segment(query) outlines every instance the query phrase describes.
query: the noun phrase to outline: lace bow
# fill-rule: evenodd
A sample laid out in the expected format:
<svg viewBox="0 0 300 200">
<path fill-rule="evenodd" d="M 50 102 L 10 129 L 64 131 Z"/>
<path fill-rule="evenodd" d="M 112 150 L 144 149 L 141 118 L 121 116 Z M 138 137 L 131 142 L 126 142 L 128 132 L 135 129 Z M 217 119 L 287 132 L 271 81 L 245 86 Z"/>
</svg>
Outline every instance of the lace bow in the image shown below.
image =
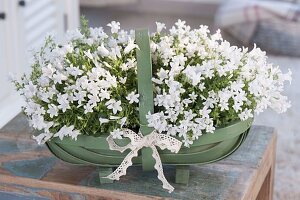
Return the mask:
<svg viewBox="0 0 300 200">
<path fill-rule="evenodd" d="M 105 178 L 115 180 L 119 180 L 120 176 L 126 175 L 126 171 L 128 167 L 132 165 L 132 158 L 138 156 L 138 151 L 144 147 L 150 147 L 152 150 L 152 155 L 156 162 L 154 166 L 158 173 L 158 179 L 163 183 L 163 188 L 168 190 L 170 194 L 174 190 L 173 186 L 169 184 L 164 175 L 163 170 L 162 163 L 158 152 L 156 146 L 160 147 L 162 150 L 167 149 L 174 153 L 178 153 L 180 149 L 182 142 L 172 137 L 165 134 L 160 134 L 154 131 L 144 137 L 140 132 L 136 133 L 129 129 L 124 129 L 123 132 L 124 132 L 123 136 L 129 138 L 132 142 L 127 145 L 122 147 L 117 145 L 114 141 L 113 137 L 110 134 L 106 139 L 108 143 L 111 150 L 115 150 L 123 152 L 127 149 L 131 149 L 131 150 L 116 170 Z"/>
</svg>

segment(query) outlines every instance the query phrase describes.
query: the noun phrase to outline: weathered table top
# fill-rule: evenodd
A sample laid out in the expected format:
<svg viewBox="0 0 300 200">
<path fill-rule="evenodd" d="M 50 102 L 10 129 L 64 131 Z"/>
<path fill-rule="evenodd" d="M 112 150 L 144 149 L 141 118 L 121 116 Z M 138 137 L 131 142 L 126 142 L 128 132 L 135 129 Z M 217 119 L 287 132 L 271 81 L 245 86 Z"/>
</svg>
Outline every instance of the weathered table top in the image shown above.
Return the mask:
<svg viewBox="0 0 300 200">
<path fill-rule="evenodd" d="M 230 156 L 221 161 L 212 164 L 191 166 L 190 177 L 190 181 L 188 186 L 174 184 L 175 168 L 171 166 L 164 166 L 165 176 L 175 188 L 174 192 L 170 194 L 161 188 L 161 183 L 157 178 L 157 172 L 143 172 L 140 167 L 130 167 L 126 176 L 122 177 L 120 181 L 109 184 L 99 185 L 98 175 L 95 167 L 91 166 L 77 166 L 66 163 L 55 158 L 45 146 L 38 146 L 35 142 L 30 139 L 30 129 L 22 114 L 13 119 L 10 123 L 0 130 L 0 199 L 107 199 L 143 199 L 154 198 L 163 199 L 167 198 L 180 199 L 255 199 L 260 191 L 259 196 L 272 192 L 272 176 L 274 167 L 276 138 L 273 128 L 258 126 L 253 126 L 250 131 L 249 135 L 239 149 Z M 265 191 L 259 190 L 264 185 L 271 190 Z M 266 183 L 265 179 L 269 176 L 270 180 Z"/>
</svg>

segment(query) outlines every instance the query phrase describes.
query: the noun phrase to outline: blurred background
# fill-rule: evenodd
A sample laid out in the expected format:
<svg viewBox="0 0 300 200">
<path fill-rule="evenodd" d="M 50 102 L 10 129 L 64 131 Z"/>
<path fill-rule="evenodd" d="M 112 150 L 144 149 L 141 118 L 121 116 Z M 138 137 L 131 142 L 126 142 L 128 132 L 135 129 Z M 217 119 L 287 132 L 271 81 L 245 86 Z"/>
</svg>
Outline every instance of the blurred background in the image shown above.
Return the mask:
<svg viewBox="0 0 300 200">
<path fill-rule="evenodd" d="M 283 72 L 287 72 L 289 67 L 293 73 L 292 84 L 286 86 L 286 93 L 292 102 L 292 108 L 282 115 L 278 115 L 271 111 L 267 111 L 255 118 L 255 124 L 259 124 L 276 127 L 278 134 L 277 156 L 275 176 L 275 199 L 300 199 L 300 169 L 299 148 L 300 140 L 298 123 L 300 122 L 300 90 L 297 88 L 300 84 L 300 0 L 232 0 L 226 1 L 216 0 L 97 0 L 0 0 L 0 100 L 0 128 L 16 116 L 21 110 L 22 101 L 15 93 L 7 78 L 9 73 L 20 74 L 29 70 L 30 56 L 32 51 L 40 46 L 44 39 L 49 33 L 54 34 L 63 41 L 63 34 L 69 29 L 78 28 L 80 15 L 86 16 L 92 27 L 104 26 L 112 20 L 121 22 L 121 28 L 128 29 L 148 26 L 150 30 L 154 30 L 156 21 L 163 22 L 170 28 L 179 19 L 184 20 L 193 28 L 197 28 L 201 24 L 209 25 L 211 32 L 221 28 L 222 35 L 234 45 L 252 47 L 254 42 L 262 49 L 266 51 L 270 62 L 280 66 Z"/>
</svg>

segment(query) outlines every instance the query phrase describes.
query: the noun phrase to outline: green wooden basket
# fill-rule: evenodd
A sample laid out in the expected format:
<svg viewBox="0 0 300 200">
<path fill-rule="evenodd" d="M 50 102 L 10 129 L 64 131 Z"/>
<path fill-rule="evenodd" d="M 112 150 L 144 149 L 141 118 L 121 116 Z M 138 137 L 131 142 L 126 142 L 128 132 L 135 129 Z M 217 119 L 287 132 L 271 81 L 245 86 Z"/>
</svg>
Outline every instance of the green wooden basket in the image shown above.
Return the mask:
<svg viewBox="0 0 300 200">
<path fill-rule="evenodd" d="M 249 119 L 245 121 L 237 121 L 230 124 L 225 127 L 217 128 L 213 134 L 204 134 L 189 147 L 191 148 L 182 147 L 177 154 L 171 152 L 167 150 L 158 150 L 163 164 L 176 165 L 176 182 L 188 184 L 189 174 L 188 165 L 195 164 L 204 164 L 214 162 L 223 158 L 229 155 L 237 149 L 244 140 L 252 123 L 253 119 Z M 47 142 L 47 145 L 53 154 L 62 160 L 73 164 L 88 165 L 94 165 L 99 166 L 100 183 L 113 182 L 108 179 L 102 179 L 101 177 L 105 176 L 112 172 L 114 167 L 118 167 L 125 157 L 129 152 L 129 150 L 122 153 L 110 150 L 106 139 L 109 134 L 104 134 L 99 137 L 84 135 L 79 135 L 76 141 L 65 137 L 62 141 L 58 138 L 54 138 Z M 148 30 L 143 28 L 142 30 L 136 30 L 136 41 L 140 49 L 137 52 L 137 68 L 138 90 L 140 97 L 139 108 L 140 130 L 143 135 L 150 134 L 154 129 L 147 126 L 146 113 L 154 111 L 153 99 L 152 72 L 152 64 L 150 50 Z M 152 157 L 152 150 L 149 148 L 143 148 L 137 157 L 133 159 L 133 165 L 142 165 L 144 170 L 154 170 L 155 161 Z M 115 141 L 120 146 L 125 146 L 131 141 L 127 138 Z"/>
</svg>

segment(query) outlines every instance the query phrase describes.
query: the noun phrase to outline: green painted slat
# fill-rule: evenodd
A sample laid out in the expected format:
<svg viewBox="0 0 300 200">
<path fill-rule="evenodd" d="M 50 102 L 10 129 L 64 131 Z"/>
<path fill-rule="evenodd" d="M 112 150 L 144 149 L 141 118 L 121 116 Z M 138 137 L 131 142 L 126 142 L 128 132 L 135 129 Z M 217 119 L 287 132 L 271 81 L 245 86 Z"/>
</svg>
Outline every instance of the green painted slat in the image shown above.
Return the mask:
<svg viewBox="0 0 300 200">
<path fill-rule="evenodd" d="M 215 162 L 222 159 L 226 157 L 236 150 L 240 145 L 243 140 L 242 136 L 236 138 L 231 140 L 227 140 L 220 143 L 216 146 L 212 148 L 202 152 L 198 152 L 185 154 L 160 154 L 161 159 L 162 159 L 165 164 L 183 165 L 196 164 L 205 164 Z"/>
<path fill-rule="evenodd" d="M 151 133 L 154 129 L 147 126 L 147 121 L 146 116 L 149 111 L 152 113 L 154 112 L 153 94 L 152 77 L 152 63 L 150 51 L 150 40 L 148 32 L 148 29 L 139 29 L 135 31 L 135 39 L 137 44 L 139 48 L 136 53 L 137 65 L 138 92 L 140 96 L 139 101 L 139 110 L 140 130 L 143 135 L 147 135 Z M 155 161 L 152 156 L 152 152 L 151 148 L 142 148 L 142 162 L 143 170 L 154 170 Z"/>
<path fill-rule="evenodd" d="M 66 137 L 62 140 L 56 137 L 57 138 L 52 138 L 50 142 L 53 142 L 61 144 L 76 146 L 82 146 L 86 148 L 93 149 L 98 149 L 109 150 L 109 147 L 107 141 L 106 142 L 107 135 L 105 135 L 97 137 L 85 135 L 79 135 L 77 138 L 77 140 L 75 140 L 70 137 Z M 120 140 L 116 139 L 115 142 L 117 144 L 120 146 L 124 146 L 128 144 L 130 141 L 130 139 L 126 138 L 124 138 Z"/>
<path fill-rule="evenodd" d="M 187 165 L 179 165 L 177 166 L 176 167 L 176 171 L 175 182 L 179 184 L 183 184 L 187 185 L 189 181 L 189 177 L 190 171 L 189 167 L 191 166 Z"/>
<path fill-rule="evenodd" d="M 117 165 L 122 162 L 122 160 L 125 158 L 121 156 L 117 156 L 113 155 L 113 156 L 108 155 L 104 155 L 92 152 L 86 149 L 81 147 L 71 146 L 67 145 L 69 146 L 64 146 L 64 150 L 68 153 L 72 155 L 77 158 L 79 158 L 84 161 L 86 162 L 98 164 L 103 164 L 108 165 L 110 164 Z"/>
<path fill-rule="evenodd" d="M 229 126 L 217 128 L 214 133 L 210 133 L 200 136 L 198 140 L 194 141 L 194 143 L 189 148 L 182 146 L 179 153 L 186 152 L 194 152 L 199 146 L 199 150 L 206 147 L 202 145 L 210 145 L 239 136 L 239 135 L 247 130 L 251 125 L 253 119 L 249 119 L 245 121 L 237 121 L 228 125 Z M 76 141 L 70 138 L 65 137 L 63 140 L 56 138 L 51 139 L 51 142 L 54 142 L 60 144 L 76 146 L 80 146 L 84 147 L 88 149 L 100 150 L 109 151 L 108 145 L 106 141 L 106 135 L 101 136 L 97 137 L 84 135 L 79 135 Z M 120 146 L 125 146 L 131 141 L 127 138 L 120 140 L 114 140 Z M 166 150 L 162 152 L 170 152 Z M 118 154 L 120 152 L 114 151 Z"/>
<path fill-rule="evenodd" d="M 205 164 L 214 162 L 222 159 L 226 157 L 235 151 L 241 144 L 244 140 L 248 133 L 246 132 L 235 138 L 221 142 L 217 144 L 211 148 L 206 149 L 202 151 L 179 153 L 177 154 L 166 152 L 159 151 L 161 159 L 164 164 L 177 165 L 201 164 Z M 83 149 L 79 147 L 68 145 L 62 145 L 62 146 L 54 144 L 47 144 L 51 147 L 55 147 L 54 149 L 50 148 L 55 155 L 63 160 L 76 164 L 85 164 L 103 166 L 118 166 L 124 158 L 125 156 L 108 155 L 104 155 L 100 152 L 95 155 L 95 153 L 87 149 Z M 139 157 L 133 159 L 133 165 L 140 165 L 142 162 L 141 156 L 137 156 Z"/>
<path fill-rule="evenodd" d="M 206 133 L 199 137 L 199 139 L 194 141 L 192 147 L 220 142 L 226 140 L 236 137 L 251 127 L 253 120 L 253 118 L 251 118 L 244 121 L 236 121 L 229 124 L 224 127 L 217 128 L 214 133 Z M 182 149 L 186 149 L 186 147 L 182 147 Z"/>
<path fill-rule="evenodd" d="M 67 153 L 63 148 L 59 147 L 56 143 L 52 142 L 47 142 L 47 146 L 52 153 L 57 157 L 62 160 L 69 163 L 76 164 L 85 164 L 89 165 L 93 163 L 84 162 L 80 159 L 75 157 L 72 155 Z"/>
</svg>

